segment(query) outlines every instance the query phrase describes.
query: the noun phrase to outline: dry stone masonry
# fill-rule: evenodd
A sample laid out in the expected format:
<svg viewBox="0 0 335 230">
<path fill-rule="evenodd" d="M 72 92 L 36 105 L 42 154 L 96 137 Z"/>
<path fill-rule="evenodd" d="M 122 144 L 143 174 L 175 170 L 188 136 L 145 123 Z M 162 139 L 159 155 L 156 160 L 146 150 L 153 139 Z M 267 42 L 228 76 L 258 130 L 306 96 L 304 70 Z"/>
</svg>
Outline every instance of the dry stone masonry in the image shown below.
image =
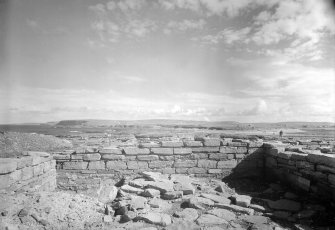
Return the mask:
<svg viewBox="0 0 335 230">
<path fill-rule="evenodd" d="M 33 152 L 29 151 L 22 154 L 24 155 L 19 158 L 0 158 L 0 193 L 6 193 L 28 191 L 53 191 L 56 187 L 56 170 L 55 168 L 56 162 L 50 154 L 42 152 Z"/>
<path fill-rule="evenodd" d="M 79 148 L 70 152 L 69 151 L 56 153 L 53 156 L 57 163 L 58 177 L 58 186 L 65 189 L 82 190 L 100 187 L 100 181 L 107 175 L 116 179 L 128 175 L 135 175 L 141 172 L 146 171 L 160 172 L 164 174 L 182 174 L 193 175 L 197 177 L 213 177 L 222 178 L 232 174 L 242 176 L 260 176 L 263 172 L 263 142 L 252 142 L 245 140 L 235 139 L 207 138 L 203 138 L 168 140 L 149 142 L 142 142 L 133 146 L 124 146 L 107 147 L 98 149 L 90 148 Z"/>
</svg>

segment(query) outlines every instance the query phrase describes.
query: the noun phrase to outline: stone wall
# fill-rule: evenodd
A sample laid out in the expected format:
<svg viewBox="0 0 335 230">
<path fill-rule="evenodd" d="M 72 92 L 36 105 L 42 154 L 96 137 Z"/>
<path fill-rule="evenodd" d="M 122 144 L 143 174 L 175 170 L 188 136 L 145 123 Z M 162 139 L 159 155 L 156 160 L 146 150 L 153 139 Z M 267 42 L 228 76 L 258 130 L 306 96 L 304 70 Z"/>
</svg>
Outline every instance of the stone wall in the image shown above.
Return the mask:
<svg viewBox="0 0 335 230">
<path fill-rule="evenodd" d="M 28 191 L 53 191 L 56 187 L 56 171 L 55 167 L 56 163 L 54 159 L 47 153 L 41 152 L 33 152 L 29 151 L 24 153 L 20 158 L 0 158 L 0 193 L 8 193 Z"/>
<path fill-rule="evenodd" d="M 258 176 L 262 175 L 263 165 L 263 155 L 262 142 L 252 142 L 244 140 L 225 138 L 199 138 L 189 139 L 190 138 L 166 141 L 142 142 L 132 146 L 120 147 L 107 147 L 99 149 L 89 148 L 80 148 L 73 150 L 53 154 L 54 158 L 57 162 L 57 177 L 58 187 L 63 189 L 84 190 L 97 189 L 101 185 L 101 181 L 108 178 L 119 179 L 126 175 L 133 176 L 142 171 L 154 171 L 169 174 L 186 174 L 201 177 L 215 177 L 222 178 L 232 174 L 240 177 Z"/>
<path fill-rule="evenodd" d="M 270 180 L 279 180 L 302 192 L 306 193 L 307 192 L 318 197 L 318 198 L 327 200 L 331 199 L 335 200 L 335 154 L 333 151 L 332 146 L 325 146 L 325 144 L 317 146 L 314 142 L 313 148 L 310 148 L 311 145 L 307 143 L 303 143 L 303 145 L 291 145 L 279 143 L 274 144 L 266 143 L 264 144 L 265 152 L 265 167 L 266 177 Z"/>
</svg>

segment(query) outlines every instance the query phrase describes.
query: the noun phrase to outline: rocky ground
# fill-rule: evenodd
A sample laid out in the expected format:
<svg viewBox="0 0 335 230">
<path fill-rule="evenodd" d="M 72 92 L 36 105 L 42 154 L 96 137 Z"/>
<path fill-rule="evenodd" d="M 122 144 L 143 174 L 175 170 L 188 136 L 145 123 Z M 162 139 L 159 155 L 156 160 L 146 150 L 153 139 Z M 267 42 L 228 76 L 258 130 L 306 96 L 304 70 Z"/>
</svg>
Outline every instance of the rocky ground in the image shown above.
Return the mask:
<svg viewBox="0 0 335 230">
<path fill-rule="evenodd" d="M 166 175 L 150 172 L 142 172 L 142 177 L 122 180 L 113 185 L 109 184 L 103 185 L 94 198 L 64 191 L 29 193 L 0 197 L 0 223 L 1 229 L 119 229 L 141 229 L 152 230 L 156 229 L 179 230 L 202 229 L 206 230 L 231 229 L 307 229 L 334 229 L 335 223 L 334 207 L 330 202 L 323 204 L 313 198 L 296 194 L 279 184 L 266 185 L 252 181 L 243 180 L 226 183 L 218 180 L 205 178 L 194 178 L 183 175 Z"/>
</svg>

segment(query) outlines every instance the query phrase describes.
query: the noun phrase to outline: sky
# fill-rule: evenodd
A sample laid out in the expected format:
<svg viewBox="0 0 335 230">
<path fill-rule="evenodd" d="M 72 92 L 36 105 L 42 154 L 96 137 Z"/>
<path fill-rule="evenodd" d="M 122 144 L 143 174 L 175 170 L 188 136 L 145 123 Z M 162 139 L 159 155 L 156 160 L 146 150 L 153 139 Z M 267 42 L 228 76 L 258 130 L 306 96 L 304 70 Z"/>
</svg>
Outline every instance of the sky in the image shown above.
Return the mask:
<svg viewBox="0 0 335 230">
<path fill-rule="evenodd" d="M 116 0 L 0 0 L 0 123 L 44 122 L 71 119 L 106 119 L 117 120 L 158 119 L 175 119 L 217 121 L 262 122 L 301 121 L 335 121 L 335 27 L 334 8 L 330 1 L 321 0 Z"/>
</svg>

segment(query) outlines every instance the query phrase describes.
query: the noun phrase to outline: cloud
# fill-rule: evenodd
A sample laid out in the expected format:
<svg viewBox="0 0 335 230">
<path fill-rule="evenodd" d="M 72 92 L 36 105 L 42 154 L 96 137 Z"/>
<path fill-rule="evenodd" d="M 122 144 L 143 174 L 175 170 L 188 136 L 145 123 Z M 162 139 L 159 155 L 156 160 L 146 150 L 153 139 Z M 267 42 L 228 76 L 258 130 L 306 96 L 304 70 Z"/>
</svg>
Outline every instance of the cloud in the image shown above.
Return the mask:
<svg viewBox="0 0 335 230">
<path fill-rule="evenodd" d="M 138 76 L 122 76 L 118 77 L 120 78 L 126 82 L 129 83 L 137 83 L 146 82 L 147 80 Z"/>
<path fill-rule="evenodd" d="M 169 21 L 164 30 L 164 33 L 169 34 L 173 31 L 181 31 L 194 30 L 198 30 L 203 29 L 206 24 L 206 21 L 203 19 L 195 20 L 191 20 L 185 19 L 182 21 Z"/>
<path fill-rule="evenodd" d="M 248 43 L 249 42 L 248 35 L 250 33 L 251 29 L 252 28 L 246 27 L 238 30 L 230 29 L 225 29 L 213 35 L 207 35 L 200 37 L 195 37 L 191 39 L 194 41 L 198 41 L 204 44 L 217 44 L 222 42 L 228 44 L 232 44 L 236 42 Z"/>
<path fill-rule="evenodd" d="M 151 20 L 146 19 L 144 20 L 131 20 L 126 26 L 124 30 L 125 33 L 130 37 L 136 37 L 140 38 L 144 37 L 151 32 L 157 29 L 157 26 L 155 22 Z"/>
</svg>

